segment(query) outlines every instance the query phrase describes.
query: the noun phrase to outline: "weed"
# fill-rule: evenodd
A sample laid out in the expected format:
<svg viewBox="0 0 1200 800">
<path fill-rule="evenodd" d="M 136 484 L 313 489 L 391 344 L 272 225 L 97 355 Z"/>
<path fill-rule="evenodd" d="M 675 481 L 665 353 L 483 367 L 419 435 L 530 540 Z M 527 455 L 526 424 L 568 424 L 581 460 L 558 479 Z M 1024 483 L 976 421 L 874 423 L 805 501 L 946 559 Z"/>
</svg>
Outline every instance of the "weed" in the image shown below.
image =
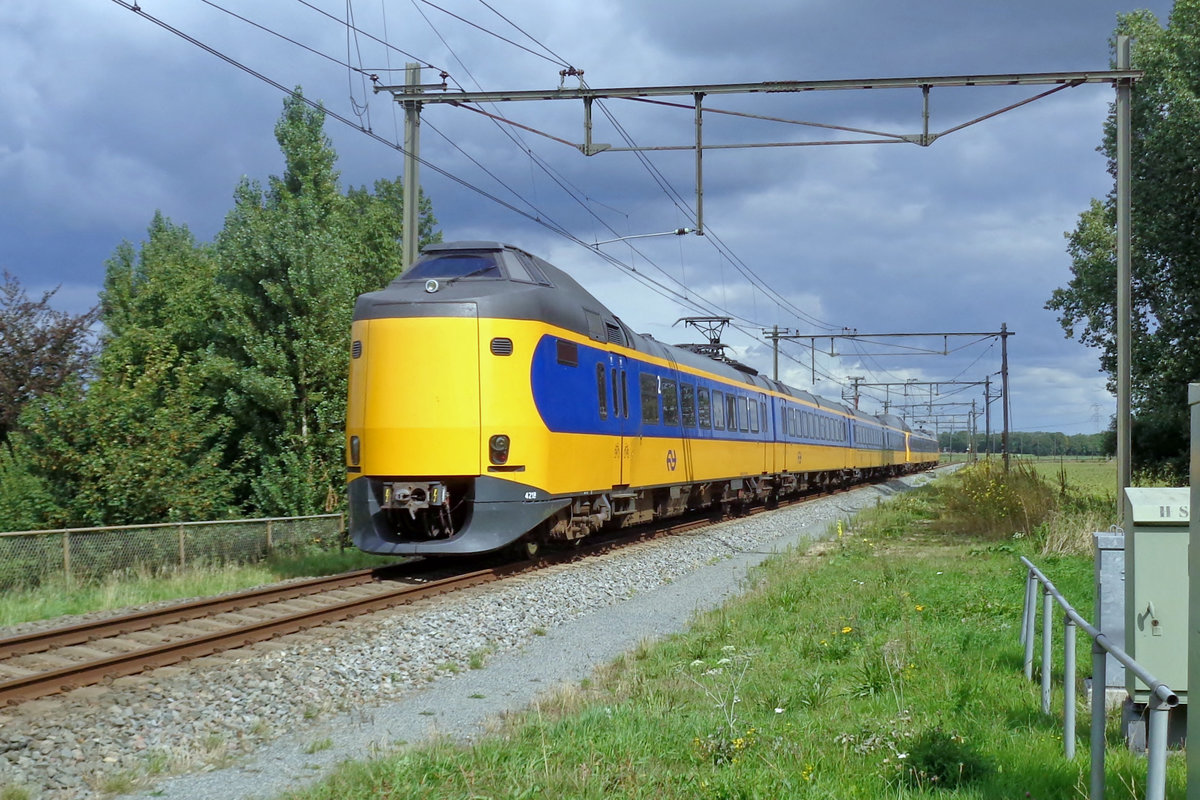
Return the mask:
<svg viewBox="0 0 1200 800">
<path fill-rule="evenodd" d="M 305 747 L 304 752 L 307 754 L 312 754 L 333 748 L 333 740 L 329 737 L 325 737 L 311 742 Z"/>
<path fill-rule="evenodd" d="M 492 646 L 485 646 L 475 649 L 469 656 L 468 665 L 470 669 L 475 670 L 481 669 L 485 666 L 487 657 L 493 652 Z"/>
<path fill-rule="evenodd" d="M 96 788 L 103 794 L 113 795 L 126 794 L 137 788 L 138 782 L 134 773 L 126 770 L 122 770 L 106 774 L 100 777 Z"/>
<path fill-rule="evenodd" d="M 825 705 L 833 696 L 833 682 L 828 675 L 821 673 L 812 673 L 798 687 L 794 695 L 797 703 L 804 708 L 815 710 Z"/>
<path fill-rule="evenodd" d="M 947 733 L 939 726 L 927 729 L 916 735 L 909 744 L 907 759 L 900 767 L 900 773 L 904 782 L 917 789 L 940 788 L 954 788 L 963 784 L 979 780 L 992 769 L 987 759 L 968 743 L 964 737 L 953 731 Z"/>
</svg>

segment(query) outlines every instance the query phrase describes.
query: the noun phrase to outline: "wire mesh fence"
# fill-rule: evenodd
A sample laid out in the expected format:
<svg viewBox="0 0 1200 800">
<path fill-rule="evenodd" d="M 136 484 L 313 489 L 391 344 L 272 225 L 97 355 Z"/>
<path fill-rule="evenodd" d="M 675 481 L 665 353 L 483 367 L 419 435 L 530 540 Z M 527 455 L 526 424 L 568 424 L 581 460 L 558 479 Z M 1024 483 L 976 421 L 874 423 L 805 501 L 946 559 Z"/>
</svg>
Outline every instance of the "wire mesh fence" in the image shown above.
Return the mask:
<svg viewBox="0 0 1200 800">
<path fill-rule="evenodd" d="M 334 550 L 346 547 L 345 520 L 341 513 L 303 517 L 232 520 L 0 533 L 0 591 L 37 585 L 56 578 L 72 581 L 96 580 L 115 573 L 141 574 L 208 566 L 255 563 L 273 555 L 295 554 L 307 549 Z"/>
</svg>

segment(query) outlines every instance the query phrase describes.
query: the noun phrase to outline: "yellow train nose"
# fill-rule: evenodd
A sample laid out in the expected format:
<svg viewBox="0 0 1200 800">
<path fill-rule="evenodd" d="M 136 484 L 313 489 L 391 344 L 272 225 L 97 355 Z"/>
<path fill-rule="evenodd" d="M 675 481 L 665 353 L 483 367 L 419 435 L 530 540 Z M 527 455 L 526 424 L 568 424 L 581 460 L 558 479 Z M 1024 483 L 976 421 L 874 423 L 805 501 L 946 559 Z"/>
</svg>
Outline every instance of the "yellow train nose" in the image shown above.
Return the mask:
<svg viewBox="0 0 1200 800">
<path fill-rule="evenodd" d="M 354 323 L 351 366 L 347 418 L 347 443 L 358 437 L 360 442 L 359 474 L 380 476 L 423 475 L 479 476 L 481 469 L 478 321 L 474 316 L 449 317 L 410 317 L 361 320 Z"/>
</svg>

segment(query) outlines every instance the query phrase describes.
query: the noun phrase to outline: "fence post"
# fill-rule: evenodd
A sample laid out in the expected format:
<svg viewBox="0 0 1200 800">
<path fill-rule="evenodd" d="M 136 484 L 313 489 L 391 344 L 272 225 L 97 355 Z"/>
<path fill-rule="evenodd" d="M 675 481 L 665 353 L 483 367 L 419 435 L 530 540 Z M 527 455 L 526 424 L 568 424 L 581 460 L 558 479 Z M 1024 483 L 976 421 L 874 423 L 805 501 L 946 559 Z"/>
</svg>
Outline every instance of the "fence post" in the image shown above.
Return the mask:
<svg viewBox="0 0 1200 800">
<path fill-rule="evenodd" d="M 347 532 L 344 513 L 339 512 L 338 517 L 338 535 L 340 551 L 344 552 L 348 545 Z"/>
<path fill-rule="evenodd" d="M 1041 690 L 1042 714 L 1050 714 L 1051 687 L 1053 598 L 1049 589 L 1044 587 L 1043 592 L 1042 650 L 1041 657 Z"/>
<path fill-rule="evenodd" d="M 185 527 L 180 523 L 177 527 L 178 533 L 179 563 L 180 568 L 182 569 L 186 568 L 185 533 Z"/>
<path fill-rule="evenodd" d="M 269 556 L 273 549 L 273 520 L 267 520 L 266 527 L 266 551 Z"/>
<path fill-rule="evenodd" d="M 1166 757 L 1168 733 L 1168 718 L 1169 706 L 1154 695 L 1150 700 L 1151 703 L 1147 747 L 1148 768 L 1147 773 L 1146 796 L 1147 800 L 1165 800 L 1166 769 Z"/>
<path fill-rule="evenodd" d="M 71 583 L 73 579 L 70 554 L 70 534 L 69 530 L 64 528 L 62 531 L 63 539 L 63 565 L 64 575 L 67 583 Z"/>
<path fill-rule="evenodd" d="M 1022 627 L 1022 642 L 1024 646 L 1024 672 L 1027 680 L 1032 680 L 1032 673 L 1034 638 L 1034 625 L 1036 601 L 1036 579 L 1031 569 L 1027 574 L 1027 579 Z"/>
<path fill-rule="evenodd" d="M 1064 754 L 1068 760 L 1073 759 L 1075 752 L 1075 675 L 1076 667 L 1075 662 L 1076 626 L 1069 616 L 1064 616 Z"/>
<path fill-rule="evenodd" d="M 1090 750 L 1091 760 L 1090 789 L 1089 799 L 1102 800 L 1105 792 L 1106 722 L 1106 704 L 1107 682 L 1105 677 L 1097 678 L 1097 676 L 1106 676 L 1107 658 L 1106 650 L 1097 640 L 1093 639 L 1092 652 L 1092 693 Z"/>
</svg>

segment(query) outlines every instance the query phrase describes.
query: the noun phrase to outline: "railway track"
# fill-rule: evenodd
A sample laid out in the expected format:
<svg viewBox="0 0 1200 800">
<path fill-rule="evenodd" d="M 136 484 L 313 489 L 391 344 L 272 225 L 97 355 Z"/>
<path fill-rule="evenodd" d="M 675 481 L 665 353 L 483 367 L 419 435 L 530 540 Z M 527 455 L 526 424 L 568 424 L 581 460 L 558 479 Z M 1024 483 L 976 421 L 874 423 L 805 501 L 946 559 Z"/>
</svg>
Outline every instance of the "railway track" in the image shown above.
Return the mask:
<svg viewBox="0 0 1200 800">
<path fill-rule="evenodd" d="M 0 640 L 0 703 L 10 705 L 240 647 L 491 581 L 531 567 L 529 563 L 494 566 L 430 580 L 404 567 L 367 570 L 169 606 L 164 608 L 12 637 Z"/>
<path fill-rule="evenodd" d="M 718 520 L 707 517 L 668 520 L 599 539 L 569 550 L 554 552 L 531 561 L 494 564 L 447 576 L 444 565 L 433 571 L 417 562 L 277 585 L 219 597 L 191 601 L 136 613 L 0 639 L 0 704 L 15 704 L 218 653 L 392 607 L 490 582 L 518 573 L 601 554 L 632 543 L 704 527 Z M 780 505 L 812 499 L 827 493 L 816 493 Z M 768 509 L 755 506 L 744 513 L 755 514 Z"/>
</svg>

